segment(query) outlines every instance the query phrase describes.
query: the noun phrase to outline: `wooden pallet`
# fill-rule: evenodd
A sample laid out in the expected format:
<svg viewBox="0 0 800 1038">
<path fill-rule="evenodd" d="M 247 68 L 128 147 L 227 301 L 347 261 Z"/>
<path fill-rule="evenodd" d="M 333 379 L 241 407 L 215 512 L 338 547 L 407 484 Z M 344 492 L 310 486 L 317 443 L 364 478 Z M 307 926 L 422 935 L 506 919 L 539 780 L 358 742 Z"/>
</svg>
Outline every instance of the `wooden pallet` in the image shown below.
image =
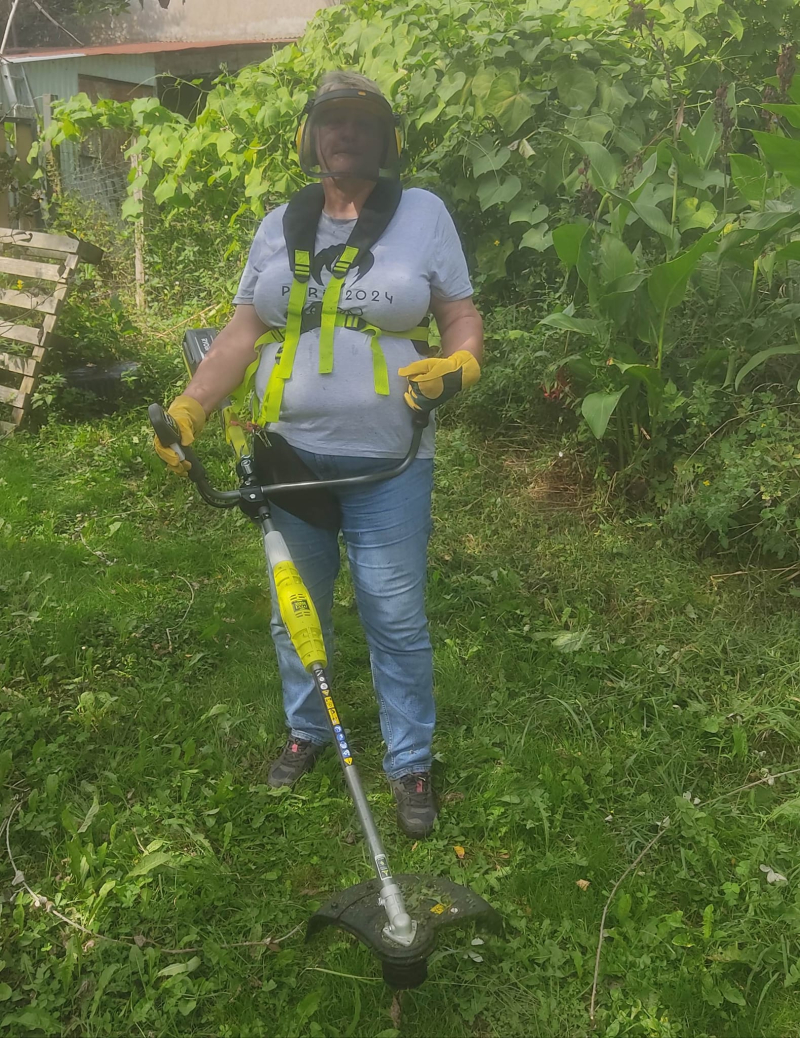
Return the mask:
<svg viewBox="0 0 800 1038">
<path fill-rule="evenodd" d="M 55 344 L 56 323 L 71 286 L 74 273 L 81 261 L 97 265 L 102 258 L 102 250 L 84 241 L 59 235 L 0 227 L 0 436 L 13 433 L 25 418 L 47 349 Z"/>
</svg>

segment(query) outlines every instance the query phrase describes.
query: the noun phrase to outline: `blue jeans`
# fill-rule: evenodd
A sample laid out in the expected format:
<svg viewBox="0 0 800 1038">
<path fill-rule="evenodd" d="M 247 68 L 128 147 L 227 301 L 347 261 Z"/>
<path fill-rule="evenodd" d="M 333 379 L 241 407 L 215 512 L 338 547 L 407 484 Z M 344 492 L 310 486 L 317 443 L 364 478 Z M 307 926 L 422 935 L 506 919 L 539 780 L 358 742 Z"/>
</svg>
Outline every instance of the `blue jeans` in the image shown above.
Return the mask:
<svg viewBox="0 0 800 1038">
<path fill-rule="evenodd" d="M 431 525 L 432 459 L 418 459 L 398 478 L 337 493 L 342 512 L 341 531 L 347 551 L 360 619 L 366 635 L 386 752 L 382 765 L 391 780 L 431 768 L 435 711 L 432 682 L 432 652 L 424 604 L 427 547 Z M 340 563 L 338 534 L 309 524 L 276 506 L 271 514 L 310 593 L 320 618 L 330 661 L 333 654 L 332 610 L 334 586 Z M 294 649 L 279 614 L 273 586 L 271 631 L 278 659 L 287 724 L 293 737 L 323 745 L 332 736 L 322 702 Z M 321 479 L 363 474 L 399 464 L 396 460 L 321 455 L 297 449 L 297 453 Z"/>
</svg>

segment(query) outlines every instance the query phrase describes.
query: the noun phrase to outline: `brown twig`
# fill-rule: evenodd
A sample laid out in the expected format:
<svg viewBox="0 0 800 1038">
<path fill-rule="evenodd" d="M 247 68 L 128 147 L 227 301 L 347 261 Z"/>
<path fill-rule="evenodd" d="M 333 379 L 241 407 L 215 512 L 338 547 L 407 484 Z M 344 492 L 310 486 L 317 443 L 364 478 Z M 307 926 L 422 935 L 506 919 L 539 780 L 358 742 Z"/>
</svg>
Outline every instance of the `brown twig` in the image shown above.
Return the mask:
<svg viewBox="0 0 800 1038">
<path fill-rule="evenodd" d="M 658 842 L 668 829 L 668 822 L 648 843 L 621 876 L 612 889 L 603 909 L 600 925 L 600 933 L 597 947 L 590 1005 L 590 1020 L 593 1027 L 595 1023 L 595 1011 L 596 997 L 603 942 L 605 934 L 605 922 L 610 905 L 618 889 L 627 877 L 639 864 L 652 847 Z"/>
<path fill-rule="evenodd" d="M 604 906 L 601 918 L 593 978 L 589 1011 L 591 1024 L 595 1026 L 595 1015 L 596 999 L 603 943 L 605 936 L 605 923 L 610 906 L 617 891 L 626 878 L 636 869 L 646 855 L 668 830 L 669 823 L 662 822 L 662 828 L 647 844 L 614 885 Z M 724 799 L 732 797 L 740 793 L 764 784 L 772 785 L 778 779 L 800 773 L 800 766 L 774 775 L 768 774 L 757 780 L 722 794 L 696 806 L 709 807 Z"/>
<path fill-rule="evenodd" d="M 60 23 L 36 0 L 32 0 L 33 4 L 40 12 L 46 18 L 54 25 L 65 33 L 80 46 L 83 46 L 82 41 L 75 36 L 72 32 Z"/>
<path fill-rule="evenodd" d="M 111 560 L 101 552 L 90 547 L 83 536 L 82 527 L 77 531 L 81 542 L 88 551 L 97 557 L 108 566 L 114 565 L 116 560 Z"/>
<path fill-rule="evenodd" d="M 194 314 L 188 318 L 174 325 L 162 332 L 156 332 L 150 333 L 157 338 L 165 338 L 169 337 L 170 333 L 181 327 L 210 312 L 219 308 L 219 304 L 214 304 Z"/>
<path fill-rule="evenodd" d="M 195 592 L 193 586 L 187 578 L 176 574 L 177 578 L 186 583 L 189 588 L 191 597 L 190 602 L 177 626 L 180 627 L 185 620 L 195 600 Z"/>
</svg>

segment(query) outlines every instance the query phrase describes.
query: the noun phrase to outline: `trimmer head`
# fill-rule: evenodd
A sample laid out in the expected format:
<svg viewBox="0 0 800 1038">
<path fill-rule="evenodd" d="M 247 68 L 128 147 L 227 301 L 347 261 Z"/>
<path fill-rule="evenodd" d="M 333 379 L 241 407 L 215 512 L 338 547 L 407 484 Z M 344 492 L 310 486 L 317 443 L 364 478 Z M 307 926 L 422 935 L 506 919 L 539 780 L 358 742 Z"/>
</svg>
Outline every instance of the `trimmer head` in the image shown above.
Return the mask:
<svg viewBox="0 0 800 1038">
<path fill-rule="evenodd" d="M 407 910 L 417 925 L 414 941 L 405 947 L 385 937 L 386 915 L 379 901 L 380 882 L 373 879 L 348 888 L 332 898 L 310 918 L 305 939 L 310 939 L 327 924 L 347 931 L 368 947 L 381 960 L 384 980 L 393 989 L 400 990 L 419 987 L 427 977 L 427 961 L 435 946 L 437 930 L 476 921 L 496 934 L 502 932 L 502 918 L 484 899 L 467 888 L 442 877 L 406 874 L 393 877 L 402 891 Z"/>
</svg>

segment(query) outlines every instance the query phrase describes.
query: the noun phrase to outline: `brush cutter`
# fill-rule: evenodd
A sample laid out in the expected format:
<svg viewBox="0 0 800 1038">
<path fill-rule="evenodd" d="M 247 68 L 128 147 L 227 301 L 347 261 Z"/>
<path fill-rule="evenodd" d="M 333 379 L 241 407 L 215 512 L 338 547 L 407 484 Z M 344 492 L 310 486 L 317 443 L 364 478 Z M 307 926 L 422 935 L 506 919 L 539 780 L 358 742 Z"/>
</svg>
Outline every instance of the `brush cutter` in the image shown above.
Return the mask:
<svg viewBox="0 0 800 1038">
<path fill-rule="evenodd" d="M 499 933 L 503 926 L 499 915 L 485 900 L 464 886 L 435 875 L 393 875 L 360 779 L 346 731 L 335 703 L 325 669 L 327 661 L 322 632 L 315 606 L 289 554 L 285 540 L 271 521 L 269 497 L 286 492 L 359 487 L 396 477 L 408 469 L 417 453 L 428 416 L 415 415 L 411 442 L 406 458 L 389 470 L 354 477 L 261 485 L 250 454 L 242 452 L 243 433 L 227 403 L 221 406 L 226 435 L 238 455 L 237 472 L 242 480 L 239 489 L 224 491 L 213 488 L 194 450 L 181 446 L 178 430 L 159 404 L 149 406 L 149 418 L 159 440 L 191 463 L 189 476 L 204 501 L 215 507 L 228 508 L 243 504 L 261 530 L 267 560 L 274 579 L 280 613 L 300 660 L 308 671 L 323 702 L 338 756 L 369 850 L 376 877 L 341 891 L 314 913 L 307 926 L 307 940 L 328 925 L 345 930 L 362 942 L 381 962 L 385 983 L 397 991 L 416 987 L 426 980 L 428 959 L 434 949 L 438 930 L 476 921 Z M 192 371 L 210 345 L 213 335 L 194 332 L 183 342 L 188 366 Z"/>
</svg>

